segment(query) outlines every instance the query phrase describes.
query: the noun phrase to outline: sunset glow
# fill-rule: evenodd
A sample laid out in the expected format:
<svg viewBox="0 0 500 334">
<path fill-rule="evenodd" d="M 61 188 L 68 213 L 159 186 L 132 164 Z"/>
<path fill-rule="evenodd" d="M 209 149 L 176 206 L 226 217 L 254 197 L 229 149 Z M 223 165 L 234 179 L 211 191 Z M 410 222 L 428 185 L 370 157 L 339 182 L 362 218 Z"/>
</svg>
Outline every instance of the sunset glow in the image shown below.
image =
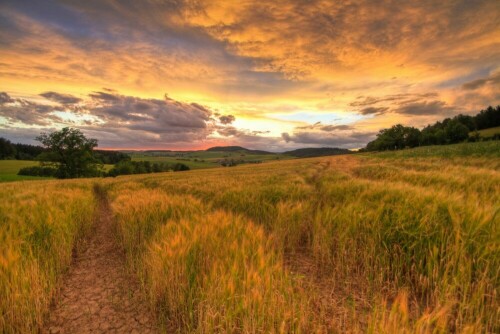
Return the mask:
<svg viewBox="0 0 500 334">
<path fill-rule="evenodd" d="M 16 142 L 32 143 L 38 133 L 68 126 L 77 127 L 90 136 L 98 139 L 100 148 L 135 149 L 200 149 L 218 145 L 241 145 L 249 148 L 279 151 L 301 147 L 327 146 L 349 148 L 363 147 L 381 129 L 398 123 L 420 127 L 455 114 L 475 114 L 486 106 L 500 104 L 500 2 L 496 0 L 472 1 L 321 1 L 190 0 L 108 1 L 29 1 L 0 1 L 0 135 Z"/>
</svg>

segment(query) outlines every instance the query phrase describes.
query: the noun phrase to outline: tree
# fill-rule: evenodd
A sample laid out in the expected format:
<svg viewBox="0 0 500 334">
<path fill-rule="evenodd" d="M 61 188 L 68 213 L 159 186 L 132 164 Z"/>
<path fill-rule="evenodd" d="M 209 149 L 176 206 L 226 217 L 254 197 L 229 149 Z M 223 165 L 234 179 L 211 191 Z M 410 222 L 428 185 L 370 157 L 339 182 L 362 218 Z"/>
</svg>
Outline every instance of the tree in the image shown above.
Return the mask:
<svg viewBox="0 0 500 334">
<path fill-rule="evenodd" d="M 469 131 L 468 127 L 463 124 L 457 120 L 454 119 L 447 123 L 446 127 L 445 128 L 445 132 L 448 143 L 456 143 L 461 142 L 467 139 Z"/>
<path fill-rule="evenodd" d="M 16 151 L 14 146 L 9 140 L 2 138 L 0 138 L 0 159 L 12 159 L 15 157 Z"/>
<path fill-rule="evenodd" d="M 47 148 L 46 152 L 42 153 L 39 157 L 42 163 L 54 165 L 57 169 L 56 177 L 61 178 L 72 178 L 96 176 L 100 174 L 96 158 L 95 159 L 93 150 L 98 144 L 96 139 L 87 139 L 80 130 L 66 127 L 59 131 L 47 134 L 43 133 L 35 139 L 41 143 Z"/>
<path fill-rule="evenodd" d="M 411 147 L 411 148 L 419 146 L 420 142 L 421 135 L 421 131 L 416 128 L 412 127 L 405 127 L 404 130 L 404 137 L 405 147 Z"/>
<path fill-rule="evenodd" d="M 415 147 L 419 145 L 421 138 L 421 131 L 413 127 L 406 127 L 400 124 L 392 126 L 391 128 L 381 130 L 377 136 L 377 139 L 367 144 L 367 151 L 382 150 L 393 150 L 402 149 L 406 147 Z"/>
<path fill-rule="evenodd" d="M 471 116 L 459 114 L 453 118 L 458 121 L 464 125 L 470 130 L 468 131 L 472 131 L 476 130 L 476 125 L 475 118 Z"/>
<path fill-rule="evenodd" d="M 478 130 L 489 128 L 493 127 L 500 126 L 500 106 L 496 106 L 495 108 L 491 106 L 490 106 L 484 110 L 481 110 L 480 113 L 475 116 L 475 120 L 477 127 Z"/>
</svg>

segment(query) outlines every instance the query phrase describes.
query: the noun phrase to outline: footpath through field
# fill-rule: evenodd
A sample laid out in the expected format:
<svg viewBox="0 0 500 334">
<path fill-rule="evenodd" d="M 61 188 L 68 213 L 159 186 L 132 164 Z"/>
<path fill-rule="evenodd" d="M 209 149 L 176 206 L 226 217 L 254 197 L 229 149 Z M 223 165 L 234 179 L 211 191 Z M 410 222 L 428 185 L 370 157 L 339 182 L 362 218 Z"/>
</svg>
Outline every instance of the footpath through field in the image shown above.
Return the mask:
<svg viewBox="0 0 500 334">
<path fill-rule="evenodd" d="M 153 317 L 134 277 L 126 272 L 124 255 L 116 243 L 112 220 L 112 214 L 108 201 L 104 195 L 96 190 L 96 195 L 99 201 L 94 230 L 89 238 L 87 247 L 84 251 L 77 255 L 63 283 L 60 293 L 51 310 L 48 322 L 42 333 L 156 333 L 157 331 Z"/>
</svg>

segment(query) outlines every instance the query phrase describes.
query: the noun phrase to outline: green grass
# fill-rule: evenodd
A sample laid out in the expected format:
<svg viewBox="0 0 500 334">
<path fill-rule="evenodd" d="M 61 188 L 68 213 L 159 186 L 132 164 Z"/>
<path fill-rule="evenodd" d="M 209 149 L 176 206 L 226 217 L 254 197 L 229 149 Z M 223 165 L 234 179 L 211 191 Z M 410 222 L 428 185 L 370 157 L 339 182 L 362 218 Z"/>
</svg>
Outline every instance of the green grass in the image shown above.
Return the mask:
<svg viewBox="0 0 500 334">
<path fill-rule="evenodd" d="M 21 168 L 35 166 L 39 165 L 39 161 L 17 160 L 0 160 L 0 182 L 22 181 L 29 180 L 41 180 L 54 179 L 50 177 L 24 176 L 17 174 Z M 103 166 L 105 171 L 109 171 L 114 165 L 107 164 Z"/>
<path fill-rule="evenodd" d="M 175 163 L 182 163 L 190 167 L 190 169 L 202 169 L 220 167 L 218 161 L 226 159 L 229 160 L 244 160 L 248 162 L 257 161 L 271 161 L 289 159 L 294 158 L 289 156 L 278 154 L 248 154 L 245 152 L 232 152 L 201 151 L 188 153 L 180 152 L 154 152 L 149 153 L 143 152 L 129 152 L 128 154 L 131 156 L 133 161 L 139 161 L 162 162 L 174 164 Z"/>
<path fill-rule="evenodd" d="M 22 168 L 27 167 L 36 166 L 40 163 L 36 161 L 14 160 L 0 160 L 0 182 L 18 181 L 27 180 L 36 180 L 51 179 L 47 177 L 23 176 L 17 175 L 18 171 Z"/>
<path fill-rule="evenodd" d="M 6 222 L 7 229 L 0 229 L 0 293 L 9 298 L 0 300 L 0 313 L 9 315 L 0 327 L 29 332 L 25 327 L 42 321 L 61 268 L 67 268 L 70 247 L 78 237 L 77 226 L 86 226 L 85 214 L 92 215 L 91 182 L 97 183 L 107 192 L 114 216 L 118 239 L 126 254 L 131 271 L 136 273 L 158 319 L 184 333 L 417 333 L 496 333 L 500 331 L 500 229 L 500 162 L 498 141 L 426 147 L 410 150 L 269 162 L 262 164 L 188 171 L 181 173 L 162 173 L 124 176 L 112 179 L 70 180 L 6 184 L 0 191 L 0 222 Z M 81 198 L 85 199 L 86 209 L 80 207 Z M 38 275 L 42 263 L 47 270 Z"/>
<path fill-rule="evenodd" d="M 495 128 L 491 128 L 480 130 L 478 131 L 481 138 L 488 138 L 492 137 L 496 134 L 500 134 L 500 127 L 493 127 Z M 475 133 L 473 132 L 470 134 L 472 135 Z"/>
<path fill-rule="evenodd" d="M 194 159 L 186 158 L 180 158 L 164 156 L 159 157 L 157 156 L 153 156 L 134 154 L 132 157 L 132 161 L 142 161 L 159 162 L 173 164 L 178 163 L 182 163 L 186 165 L 191 169 L 202 169 L 219 167 L 219 165 L 214 162 L 205 161 L 205 162 L 198 161 L 194 161 Z"/>
<path fill-rule="evenodd" d="M 484 141 L 486 142 L 463 143 L 448 145 L 426 146 L 396 151 L 390 151 L 365 154 L 367 153 L 361 154 L 365 156 L 375 156 L 379 158 L 392 158 L 396 159 L 405 158 L 414 158 L 437 157 L 444 158 L 467 157 L 485 157 L 496 158 L 500 157 L 500 141 Z"/>
</svg>

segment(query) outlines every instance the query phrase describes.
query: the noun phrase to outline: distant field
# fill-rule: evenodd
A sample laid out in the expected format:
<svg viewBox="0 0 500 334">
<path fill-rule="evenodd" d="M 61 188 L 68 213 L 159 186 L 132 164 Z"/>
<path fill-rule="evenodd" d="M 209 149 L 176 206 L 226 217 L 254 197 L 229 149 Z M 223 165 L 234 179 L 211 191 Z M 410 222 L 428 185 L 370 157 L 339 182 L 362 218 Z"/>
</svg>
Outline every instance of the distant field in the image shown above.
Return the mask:
<svg viewBox="0 0 500 334">
<path fill-rule="evenodd" d="M 500 141 L 491 141 L 471 143 L 464 143 L 448 145 L 427 146 L 395 151 L 380 152 L 373 154 L 376 156 L 382 158 L 390 158 L 435 157 L 453 158 L 456 157 L 468 157 L 472 156 L 498 158 L 500 157 Z"/>
<path fill-rule="evenodd" d="M 142 153 L 128 152 L 133 161 L 148 161 L 155 162 L 178 163 L 184 163 L 192 169 L 200 169 L 220 167 L 219 160 L 244 160 L 245 162 L 262 161 L 267 161 L 287 159 L 291 159 L 292 157 L 279 154 L 250 154 L 243 152 L 228 152 L 206 151 L 184 153 L 182 152 Z"/>
<path fill-rule="evenodd" d="M 0 160 L 0 182 L 18 181 L 27 180 L 38 180 L 53 179 L 49 177 L 23 176 L 16 175 L 21 168 L 33 166 L 39 166 L 39 161 L 15 160 Z M 114 166 L 112 165 L 104 165 L 104 169 L 108 171 Z"/>
<path fill-rule="evenodd" d="M 14 181 L 29 180 L 36 180 L 51 179 L 46 177 L 25 176 L 21 176 L 17 175 L 18 172 L 21 168 L 33 166 L 36 166 L 40 163 L 36 161 L 14 160 L 0 160 L 0 182 Z"/>
<path fill-rule="evenodd" d="M 500 169 L 499 142 L 481 142 L 446 146 L 424 147 L 412 150 L 278 161 L 224 168 L 94 179 L 6 184 L 0 188 L 0 217 L 7 228 L 0 229 L 0 294 L 0 313 L 7 320 L 0 324 L 0 332 L 23 332 L 31 325 L 41 325 L 58 282 L 70 263 L 71 249 L 89 230 L 89 220 L 93 213 L 92 186 L 96 184 L 107 192 L 121 249 L 125 251 L 131 271 L 137 274 L 161 325 L 182 333 L 444 333 L 498 333 L 500 328 Z"/>
<path fill-rule="evenodd" d="M 481 130 L 478 131 L 481 137 L 486 138 L 492 137 L 496 134 L 500 134 L 500 127 L 496 127 L 492 128 Z"/>
<path fill-rule="evenodd" d="M 182 163 L 186 165 L 191 169 L 201 169 L 219 167 L 219 165 L 214 162 L 205 161 L 205 162 L 198 161 L 194 161 L 194 159 L 186 158 L 180 158 L 164 156 L 152 156 L 137 154 L 132 155 L 132 161 L 141 161 L 160 162 L 172 164 L 178 163 Z"/>
</svg>

